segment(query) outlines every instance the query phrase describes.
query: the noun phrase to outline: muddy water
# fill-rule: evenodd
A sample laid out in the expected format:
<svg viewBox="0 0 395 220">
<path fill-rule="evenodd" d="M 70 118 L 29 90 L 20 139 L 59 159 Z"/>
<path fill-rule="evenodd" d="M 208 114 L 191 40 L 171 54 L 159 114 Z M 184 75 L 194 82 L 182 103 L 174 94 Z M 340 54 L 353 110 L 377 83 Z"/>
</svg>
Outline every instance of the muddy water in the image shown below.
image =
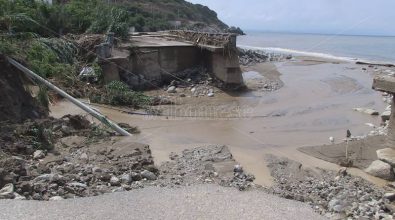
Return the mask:
<svg viewBox="0 0 395 220">
<path fill-rule="evenodd" d="M 140 127 L 142 134 L 135 136 L 136 140 L 150 145 L 157 163 L 167 160 L 170 152 L 179 152 L 185 149 L 207 144 L 224 144 L 230 147 L 235 157 L 246 169 L 257 177 L 257 183 L 269 186 L 273 182 L 264 161 L 264 156 L 268 153 L 287 157 L 303 163 L 306 167 L 317 167 L 336 170 L 337 166 L 311 157 L 297 151 L 297 147 L 325 144 L 329 144 L 328 137 L 333 136 L 339 143 L 345 136 L 346 130 L 350 129 L 354 136 L 367 134 L 371 129 L 364 123 L 380 124 L 379 117 L 370 116 L 355 112 L 351 109 L 358 107 L 368 107 L 382 111 L 386 107 L 380 94 L 370 89 L 373 76 L 353 64 L 334 64 L 330 63 L 306 64 L 300 62 L 279 63 L 276 68 L 281 74 L 281 79 L 285 85 L 282 89 L 271 93 L 266 93 L 255 91 L 237 95 L 220 94 L 213 99 L 207 98 L 199 99 L 194 103 L 197 109 L 203 105 L 213 100 L 222 106 L 218 111 L 223 111 L 227 103 L 229 108 L 237 106 L 240 111 L 239 118 L 226 118 L 182 117 L 178 118 L 170 117 L 150 117 L 129 115 L 105 108 L 98 109 L 116 122 L 126 122 Z M 65 101 L 53 107 L 52 111 L 55 117 L 80 111 Z M 377 179 L 366 176 L 361 171 L 353 171 L 375 182 L 380 183 Z M 249 73 L 249 77 L 257 77 L 256 73 Z M 261 69 L 260 72 L 263 76 L 267 69 Z"/>
</svg>

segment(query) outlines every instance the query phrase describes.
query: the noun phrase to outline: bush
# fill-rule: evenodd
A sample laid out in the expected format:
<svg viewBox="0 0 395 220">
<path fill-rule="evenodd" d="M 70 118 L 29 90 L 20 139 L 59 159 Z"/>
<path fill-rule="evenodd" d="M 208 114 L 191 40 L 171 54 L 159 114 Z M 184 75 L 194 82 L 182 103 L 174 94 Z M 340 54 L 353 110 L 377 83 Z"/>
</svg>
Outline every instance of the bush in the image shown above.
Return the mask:
<svg viewBox="0 0 395 220">
<path fill-rule="evenodd" d="M 9 41 L 4 40 L 0 40 L 0 54 L 7 55 L 12 55 L 14 54 L 16 49 L 16 45 L 13 44 Z"/>
<path fill-rule="evenodd" d="M 53 132 L 49 129 L 45 128 L 42 124 L 34 123 L 29 129 L 26 134 L 31 137 L 30 141 L 32 145 L 35 149 L 46 150 L 53 150 L 54 148 L 54 141 Z"/>
<path fill-rule="evenodd" d="M 95 19 L 87 31 L 91 33 L 101 33 L 114 32 L 115 35 L 122 38 L 126 38 L 128 36 L 129 28 L 129 17 L 128 13 L 124 10 L 116 7 L 109 7 L 103 6 L 98 8 L 96 12 Z"/>
<path fill-rule="evenodd" d="M 96 95 L 92 96 L 91 99 L 94 102 L 105 104 L 120 106 L 130 106 L 136 108 L 145 108 L 151 104 L 152 102 L 151 98 L 141 93 L 130 90 L 128 86 L 124 83 L 119 81 L 114 81 L 105 86 L 105 90 L 104 94 Z"/>
<path fill-rule="evenodd" d="M 45 78 L 57 76 L 61 76 L 64 77 L 71 74 L 73 72 L 73 68 L 70 64 L 62 63 L 62 59 L 58 57 L 57 53 L 46 45 L 39 41 L 34 41 L 31 46 L 26 53 L 28 63 L 32 71 Z"/>
<path fill-rule="evenodd" d="M 39 104 L 44 107 L 44 108 L 48 110 L 49 108 L 49 104 L 48 89 L 44 86 L 40 86 L 39 89 L 39 91 L 36 98 Z"/>
</svg>

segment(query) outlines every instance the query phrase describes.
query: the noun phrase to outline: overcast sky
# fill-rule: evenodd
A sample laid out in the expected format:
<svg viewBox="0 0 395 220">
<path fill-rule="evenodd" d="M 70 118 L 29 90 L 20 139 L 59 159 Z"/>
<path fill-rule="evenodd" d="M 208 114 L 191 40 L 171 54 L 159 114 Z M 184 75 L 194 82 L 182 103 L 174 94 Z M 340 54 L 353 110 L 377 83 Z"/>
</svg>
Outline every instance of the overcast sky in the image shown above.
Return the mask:
<svg viewBox="0 0 395 220">
<path fill-rule="evenodd" d="M 390 35 L 395 36 L 395 0 L 187 0 L 191 2 L 206 5 L 217 12 L 220 19 L 229 25 L 240 26 L 242 29 L 249 30 L 284 31 L 291 32 L 314 33 L 347 34 L 386 35 Z"/>
</svg>

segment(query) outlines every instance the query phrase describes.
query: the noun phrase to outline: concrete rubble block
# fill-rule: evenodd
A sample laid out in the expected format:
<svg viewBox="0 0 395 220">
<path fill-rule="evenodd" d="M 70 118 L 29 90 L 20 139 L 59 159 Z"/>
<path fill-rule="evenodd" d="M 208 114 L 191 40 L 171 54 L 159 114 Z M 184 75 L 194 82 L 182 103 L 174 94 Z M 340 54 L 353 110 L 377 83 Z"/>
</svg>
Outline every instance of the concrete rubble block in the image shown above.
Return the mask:
<svg viewBox="0 0 395 220">
<path fill-rule="evenodd" d="M 167 90 L 168 93 L 176 93 L 177 91 L 176 92 L 176 87 L 174 86 L 170 86 Z"/>
<path fill-rule="evenodd" d="M 393 192 L 388 192 L 390 193 L 385 193 L 384 196 L 384 198 L 389 199 L 387 200 L 394 201 L 395 199 L 395 193 Z"/>
<path fill-rule="evenodd" d="M 386 149 L 377 150 L 377 156 L 379 159 L 380 160 L 389 164 L 393 167 L 395 167 L 395 149 L 389 148 L 384 148 Z"/>
<path fill-rule="evenodd" d="M 395 92 L 395 77 L 389 76 L 378 76 L 374 78 L 373 85 L 373 89 L 380 91 L 389 93 L 394 94 Z"/>
<path fill-rule="evenodd" d="M 358 112 L 363 113 L 370 115 L 379 115 L 379 112 L 373 109 L 361 108 L 354 108 L 353 110 Z"/>
<path fill-rule="evenodd" d="M 381 115 L 381 117 L 383 121 L 387 121 L 390 120 L 391 112 L 391 110 L 386 110 L 388 111 L 384 111 Z"/>
<path fill-rule="evenodd" d="M 381 178 L 387 180 L 394 180 L 394 174 L 391 165 L 380 160 L 375 160 L 377 161 L 373 161 L 372 164 L 364 171 L 366 172 L 373 176 Z"/>
<path fill-rule="evenodd" d="M 45 152 L 41 150 L 36 150 L 33 155 L 33 159 L 37 160 L 42 159 L 45 157 Z"/>
<path fill-rule="evenodd" d="M 64 200 L 63 197 L 59 196 L 56 196 L 52 197 L 48 200 L 51 201 L 59 201 Z"/>
<path fill-rule="evenodd" d="M 0 191 L 0 199 L 13 199 L 14 197 L 14 188 L 13 184 L 8 184 L 4 186 Z"/>
<path fill-rule="evenodd" d="M 153 173 L 149 171 L 145 170 L 141 172 L 141 176 L 146 179 L 149 180 L 156 180 L 157 178 L 157 176 Z"/>
</svg>

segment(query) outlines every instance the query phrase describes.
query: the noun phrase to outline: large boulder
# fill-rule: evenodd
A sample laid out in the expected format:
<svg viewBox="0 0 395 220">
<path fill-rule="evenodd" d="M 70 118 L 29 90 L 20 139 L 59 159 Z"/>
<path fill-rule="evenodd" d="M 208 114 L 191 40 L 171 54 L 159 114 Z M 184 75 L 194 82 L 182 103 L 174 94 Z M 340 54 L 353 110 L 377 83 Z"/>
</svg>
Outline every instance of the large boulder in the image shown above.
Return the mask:
<svg viewBox="0 0 395 220">
<path fill-rule="evenodd" d="M 145 170 L 141 172 L 141 174 L 142 178 L 146 178 L 148 180 L 156 180 L 157 178 L 157 176 L 153 173 L 147 170 Z"/>
<path fill-rule="evenodd" d="M 14 188 L 13 184 L 8 184 L 4 186 L 0 191 L 0 199 L 13 199 L 14 197 Z"/>
<path fill-rule="evenodd" d="M 365 171 L 366 172 L 376 177 L 377 177 L 388 180 L 394 180 L 395 177 L 392 169 L 391 165 L 382 161 L 378 160 L 374 161 L 372 163 Z"/>
<path fill-rule="evenodd" d="M 379 159 L 380 160 L 389 164 L 393 167 L 395 167 L 395 149 L 389 148 L 384 148 L 386 149 L 382 149 L 375 151 L 377 152 L 377 156 Z"/>
</svg>

